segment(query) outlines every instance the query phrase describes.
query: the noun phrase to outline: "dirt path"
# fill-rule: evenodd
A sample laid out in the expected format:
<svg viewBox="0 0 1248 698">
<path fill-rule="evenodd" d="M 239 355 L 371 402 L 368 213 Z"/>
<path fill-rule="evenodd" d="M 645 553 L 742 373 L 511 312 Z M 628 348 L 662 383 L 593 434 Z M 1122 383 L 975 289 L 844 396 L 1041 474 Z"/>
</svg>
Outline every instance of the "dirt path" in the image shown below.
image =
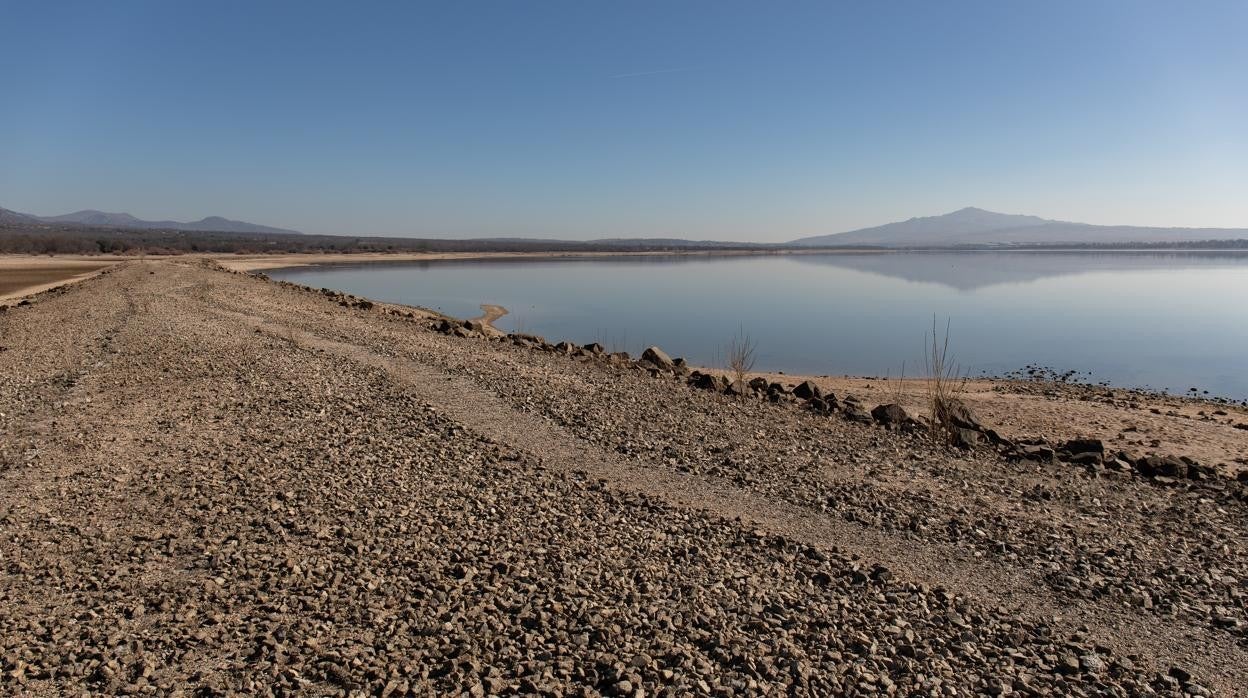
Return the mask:
<svg viewBox="0 0 1248 698">
<path fill-rule="evenodd" d="M 283 323 L 265 312 L 249 314 L 230 313 L 230 318 L 300 346 L 384 371 L 407 390 L 456 422 L 494 442 L 525 453 L 545 466 L 610 482 L 611 486 L 669 502 L 674 506 L 700 510 L 821 549 L 840 549 L 872 564 L 882 564 L 902 577 L 967 595 L 983 605 L 1004 607 L 1034 618 L 1045 619 L 1066 633 L 1091 625 L 1091 639 L 1121 654 L 1157 658 L 1154 668 L 1164 672 L 1175 660 L 1167 657 L 1178 647 L 1193 645 L 1201 650 L 1183 654 L 1183 660 L 1209 675 L 1230 671 L 1227 678 L 1238 685 L 1248 685 L 1248 652 L 1224 634 L 1079 600 L 1053 598 L 1043 581 L 1023 570 L 970 554 L 955 546 L 930 543 L 921 546 L 904 536 L 875 531 L 735 487 L 723 480 L 673 472 L 653 463 L 617 457 L 600 450 L 534 414 L 519 411 L 474 381 L 419 362 L 394 358 L 359 344 L 330 340 Z"/>
</svg>

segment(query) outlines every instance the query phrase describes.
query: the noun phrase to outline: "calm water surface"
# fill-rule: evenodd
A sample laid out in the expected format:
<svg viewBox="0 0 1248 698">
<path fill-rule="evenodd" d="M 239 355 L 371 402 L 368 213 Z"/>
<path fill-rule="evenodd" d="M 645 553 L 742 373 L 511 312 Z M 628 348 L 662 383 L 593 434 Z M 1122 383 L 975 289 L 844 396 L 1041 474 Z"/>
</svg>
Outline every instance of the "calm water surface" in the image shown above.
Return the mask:
<svg viewBox="0 0 1248 698">
<path fill-rule="evenodd" d="M 742 328 L 758 342 L 758 369 L 814 374 L 899 375 L 904 362 L 908 376 L 922 373 L 924 336 L 931 331 L 933 316 L 951 325 L 950 352 L 968 375 L 1001 374 L 1030 364 L 1092 372 L 1091 380 L 1184 393 L 1193 387 L 1224 397 L 1248 398 L 1248 253 L 1141 253 L 985 253 L 963 252 L 734 257 L 620 257 L 605 259 L 434 262 L 417 264 L 343 265 L 275 270 L 271 276 L 315 287 L 333 288 L 380 300 L 430 307 L 463 319 L 480 315 L 480 303 L 500 304 L 512 311 L 497 326 L 580 343 L 594 341 L 635 354 L 650 343 L 700 365 L 719 365 L 724 345 Z"/>
</svg>

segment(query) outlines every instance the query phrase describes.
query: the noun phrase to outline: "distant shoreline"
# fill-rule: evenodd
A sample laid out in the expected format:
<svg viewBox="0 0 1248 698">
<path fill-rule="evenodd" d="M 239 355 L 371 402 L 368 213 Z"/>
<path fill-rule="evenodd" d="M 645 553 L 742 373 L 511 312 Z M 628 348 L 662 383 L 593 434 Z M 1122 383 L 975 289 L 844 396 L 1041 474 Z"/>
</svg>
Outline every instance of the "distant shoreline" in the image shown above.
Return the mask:
<svg viewBox="0 0 1248 698">
<path fill-rule="evenodd" d="M 211 259 L 231 270 L 250 273 L 304 267 L 359 264 L 396 264 L 450 261 L 529 260 L 561 260 L 640 257 L 709 257 L 978 253 L 1175 254 L 1248 254 L 1248 248 L 1181 248 L 1144 246 L 1128 248 L 1074 247 L 980 248 L 876 248 L 870 247 L 733 249 L 729 248 L 653 250 L 416 252 L 378 252 L 243 254 L 209 253 L 116 255 L 65 254 L 45 255 L 0 253 L 0 271 L 8 275 L 9 284 L 0 284 L 0 302 L 15 300 L 90 277 L 104 268 L 126 261 L 145 259 Z M 24 278 L 14 281 L 20 273 Z"/>
</svg>

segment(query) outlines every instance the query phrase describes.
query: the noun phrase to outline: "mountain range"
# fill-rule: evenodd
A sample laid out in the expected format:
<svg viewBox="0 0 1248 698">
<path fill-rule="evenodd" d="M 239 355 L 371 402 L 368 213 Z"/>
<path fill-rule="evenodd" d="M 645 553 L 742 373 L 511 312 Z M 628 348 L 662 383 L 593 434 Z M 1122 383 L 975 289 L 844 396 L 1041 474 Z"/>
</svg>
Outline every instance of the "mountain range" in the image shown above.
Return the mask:
<svg viewBox="0 0 1248 698">
<path fill-rule="evenodd" d="M 300 234 L 297 231 L 232 220 L 217 216 L 209 216 L 197 221 L 183 222 L 169 220 L 153 221 L 140 219 L 127 213 L 112 213 L 95 210 L 83 210 L 68 214 L 55 216 L 36 216 L 0 208 L 0 223 L 11 224 L 59 223 L 98 227 L 149 229 L 210 232 L 255 233 L 272 234 Z"/>
<path fill-rule="evenodd" d="M 846 232 L 803 238 L 786 243 L 774 244 L 698 241 L 672 238 L 613 238 L 581 242 L 575 244 L 600 244 L 631 248 L 707 248 L 850 247 L 921 248 L 1098 245 L 1115 245 L 1133 243 L 1189 243 L 1211 241 L 1248 240 L 1248 228 L 1180 228 L 1096 225 L 1047 219 L 1035 216 L 998 213 L 972 207 L 968 207 L 943 215 L 924 217 Z M 213 216 L 190 222 L 143 220 L 129 214 L 86 210 L 60 216 L 35 216 L 0 208 L 0 225 L 37 225 L 60 224 L 93 227 L 288 235 L 300 232 Z M 484 238 L 476 242 L 509 242 L 548 243 L 561 241 L 532 239 Z"/>
<path fill-rule="evenodd" d="M 840 233 L 803 238 L 792 241 L 789 245 L 810 247 L 863 245 L 889 247 L 936 247 L 1034 245 L 1093 245 L 1131 243 L 1193 242 L 1216 240 L 1248 239 L 1248 229 L 1198 228 L 1177 228 L 1097 225 L 1051 220 L 1033 216 L 998 213 L 972 207 L 968 207 L 944 215 L 914 218 L 905 221 Z"/>
</svg>

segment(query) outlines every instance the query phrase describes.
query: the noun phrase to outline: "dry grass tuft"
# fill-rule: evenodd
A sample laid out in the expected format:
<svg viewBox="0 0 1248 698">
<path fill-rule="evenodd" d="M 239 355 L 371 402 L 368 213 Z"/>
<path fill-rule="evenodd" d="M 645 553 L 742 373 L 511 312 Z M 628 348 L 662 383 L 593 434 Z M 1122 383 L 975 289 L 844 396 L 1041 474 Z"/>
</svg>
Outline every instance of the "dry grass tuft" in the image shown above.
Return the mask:
<svg viewBox="0 0 1248 698">
<path fill-rule="evenodd" d="M 748 333 L 741 329 L 736 336 L 731 339 L 725 348 L 725 357 L 727 368 L 733 378 L 734 382 L 744 383 L 747 375 L 753 369 L 755 362 L 756 343 Z"/>
<path fill-rule="evenodd" d="M 934 315 L 931 335 L 925 337 L 925 358 L 927 375 L 925 387 L 932 421 L 931 432 L 936 439 L 947 443 L 953 440 L 957 428 L 954 417 L 956 408 L 961 404 L 958 396 L 965 391 L 966 379 L 959 374 L 959 367 L 949 354 L 950 325 L 948 320 L 943 337 L 938 331 Z"/>
</svg>

